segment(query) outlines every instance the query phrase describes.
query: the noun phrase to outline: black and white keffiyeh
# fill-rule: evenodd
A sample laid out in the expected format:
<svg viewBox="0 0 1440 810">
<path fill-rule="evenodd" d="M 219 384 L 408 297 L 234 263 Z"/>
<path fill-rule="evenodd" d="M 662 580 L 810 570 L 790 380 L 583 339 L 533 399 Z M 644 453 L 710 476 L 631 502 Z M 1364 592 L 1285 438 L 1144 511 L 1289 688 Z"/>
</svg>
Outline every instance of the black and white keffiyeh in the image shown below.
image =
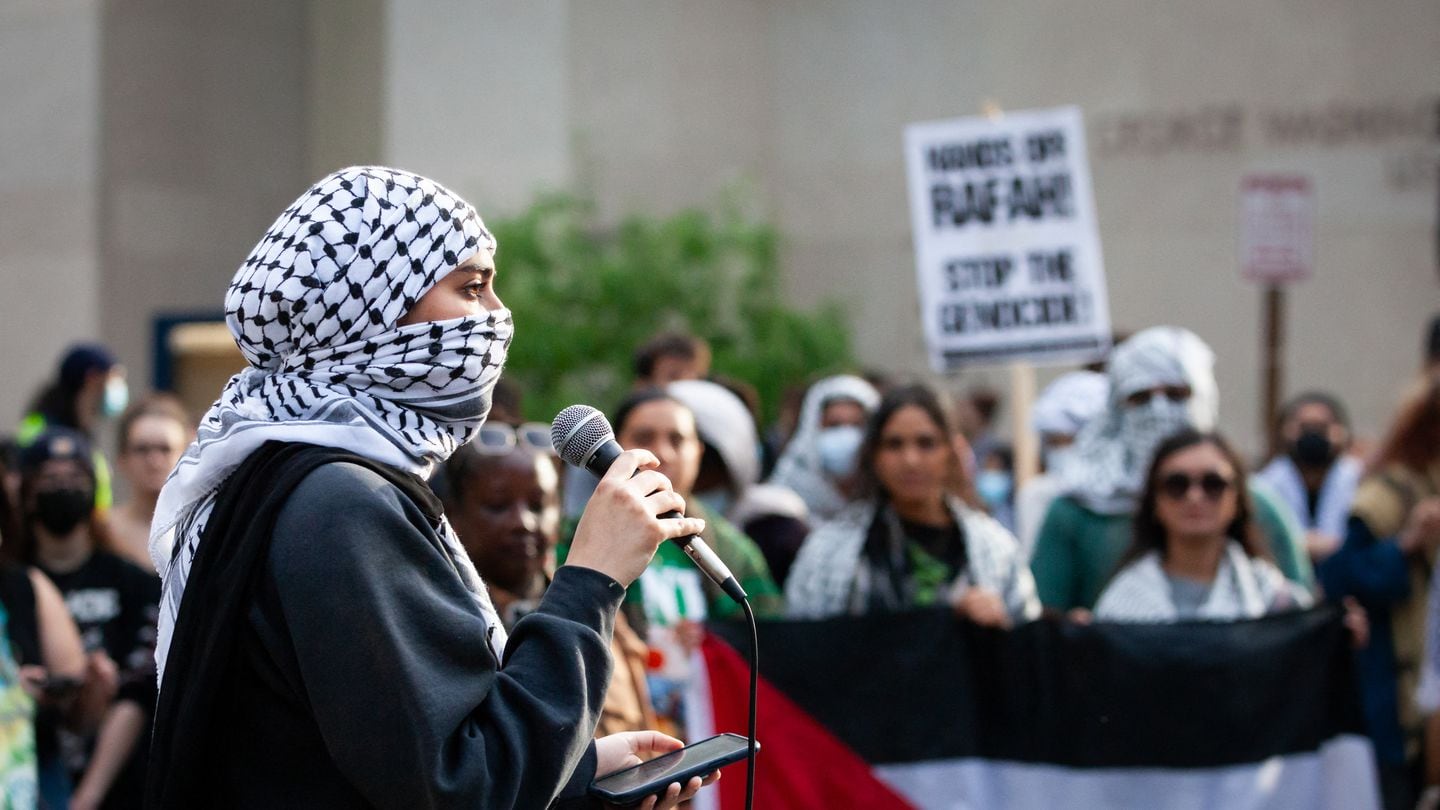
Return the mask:
<svg viewBox="0 0 1440 810">
<path fill-rule="evenodd" d="M 1308 608 L 1314 600 L 1304 587 L 1288 581 L 1278 568 L 1266 560 L 1248 557 L 1239 542 L 1229 540 L 1221 557 L 1215 577 L 1194 619 L 1211 621 L 1231 621 L 1257 618 L 1278 611 Z M 1120 570 L 1099 597 L 1094 613 L 1096 620 L 1139 623 L 1167 623 L 1181 620 L 1160 553 L 1153 551 Z"/>
<path fill-rule="evenodd" d="M 1164 439 L 1189 427 L 1206 432 L 1214 429 L 1218 421 L 1218 392 L 1213 370 L 1215 354 L 1196 334 L 1178 327 L 1162 326 L 1142 330 L 1116 347 L 1108 362 L 1109 397 L 1107 408 L 1084 427 L 1056 473 L 1064 493 L 1100 515 L 1133 513 L 1153 451 Z M 1185 386 L 1192 392 L 1188 401 L 1174 402 L 1160 395 L 1141 405 L 1126 404 L 1130 395 L 1159 386 Z"/>
<path fill-rule="evenodd" d="M 817 526 L 806 539 L 785 582 L 786 616 L 793 619 L 820 619 L 841 615 L 863 615 L 868 612 L 877 575 L 865 559 L 865 547 L 872 524 L 880 517 L 890 520 L 892 537 L 902 533 L 890 507 L 871 501 L 851 503 L 835 519 Z M 1013 535 L 993 518 L 969 507 L 957 498 L 947 497 L 947 507 L 955 523 L 961 528 L 966 550 L 966 567 L 957 581 L 946 585 L 944 601 L 959 595 L 962 589 L 973 586 L 988 588 L 1000 596 L 1011 619 L 1019 624 L 1040 617 L 1041 606 L 1032 574 Z"/>
<path fill-rule="evenodd" d="M 501 308 L 481 316 L 397 326 L 398 322 L 435 283 L 483 249 L 493 253 L 497 245 L 476 211 L 455 194 L 427 178 L 384 167 L 355 167 L 332 173 L 308 190 L 278 218 L 237 271 L 225 299 L 227 325 L 250 366 L 233 377 L 199 425 L 197 436 L 160 492 L 151 533 L 150 556 L 164 576 L 157 655 L 161 675 L 188 574 L 218 489 L 235 468 L 266 441 L 302 442 L 343 449 L 424 477 L 476 433 L 485 418 L 513 331 L 510 311 Z M 447 523 L 442 532 L 466 584 L 489 620 L 495 617 L 485 587 Z"/>
</svg>

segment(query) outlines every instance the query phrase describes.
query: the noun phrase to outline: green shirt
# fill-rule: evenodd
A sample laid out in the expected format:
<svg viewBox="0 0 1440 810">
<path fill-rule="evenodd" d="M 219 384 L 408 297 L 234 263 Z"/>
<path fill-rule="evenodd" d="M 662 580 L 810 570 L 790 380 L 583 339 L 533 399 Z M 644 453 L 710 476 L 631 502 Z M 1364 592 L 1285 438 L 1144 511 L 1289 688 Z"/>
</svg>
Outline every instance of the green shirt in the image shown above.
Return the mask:
<svg viewBox="0 0 1440 810">
<path fill-rule="evenodd" d="M 1118 562 L 1133 541 L 1131 514 L 1104 515 L 1088 510 L 1070 497 L 1061 497 L 1052 502 L 1038 535 L 1031 565 L 1042 604 L 1048 608 L 1067 610 L 1078 607 L 1092 610 L 1105 586 L 1116 572 Z M 1277 566 L 1287 579 L 1313 589 L 1313 571 L 1303 546 L 1303 537 L 1293 518 L 1280 508 L 1266 489 L 1251 484 L 1250 493 L 1255 509 L 1255 520 Z"/>
</svg>

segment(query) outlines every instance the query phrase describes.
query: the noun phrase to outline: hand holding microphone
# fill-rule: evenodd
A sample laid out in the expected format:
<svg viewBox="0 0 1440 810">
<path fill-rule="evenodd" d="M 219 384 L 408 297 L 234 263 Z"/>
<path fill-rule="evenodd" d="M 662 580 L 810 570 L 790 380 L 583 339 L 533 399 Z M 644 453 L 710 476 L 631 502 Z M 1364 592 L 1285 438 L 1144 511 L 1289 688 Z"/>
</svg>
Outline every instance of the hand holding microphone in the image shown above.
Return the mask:
<svg viewBox="0 0 1440 810">
<path fill-rule="evenodd" d="M 660 463 L 648 450 L 621 452 L 602 477 L 581 517 L 566 563 L 599 570 L 627 587 L 644 571 L 662 540 L 703 531 L 704 520 L 677 516 L 684 507 L 683 498 L 671 488 L 669 480 L 655 469 Z M 662 519 L 661 514 L 673 515 Z"/>
<path fill-rule="evenodd" d="M 600 411 L 585 405 L 571 405 L 560 412 L 552 424 L 552 442 L 561 459 L 602 477 L 583 514 L 567 562 L 600 570 L 627 586 L 644 571 L 661 540 L 669 539 L 678 543 L 697 566 L 738 603 L 747 596 L 727 567 L 698 536 L 705 526 L 702 520 L 683 517 L 684 502 L 666 477 L 653 469 L 659 461 L 647 451 L 625 451 L 616 443 L 611 426 Z M 638 532 L 647 542 L 643 549 L 629 537 Z M 644 559 L 634 568 L 636 551 L 644 551 Z"/>
</svg>

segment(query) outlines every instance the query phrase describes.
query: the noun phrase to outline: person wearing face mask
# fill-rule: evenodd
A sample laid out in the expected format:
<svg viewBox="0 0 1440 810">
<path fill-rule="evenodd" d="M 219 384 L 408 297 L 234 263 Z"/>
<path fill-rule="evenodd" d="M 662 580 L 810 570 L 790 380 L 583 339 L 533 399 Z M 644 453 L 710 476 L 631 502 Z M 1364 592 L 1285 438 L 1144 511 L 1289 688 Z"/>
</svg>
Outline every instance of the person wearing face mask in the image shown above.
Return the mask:
<svg viewBox="0 0 1440 810">
<path fill-rule="evenodd" d="M 1283 454 L 1275 456 L 1258 474 L 1299 519 L 1306 532 L 1306 547 L 1312 561 L 1318 564 L 1337 550 L 1343 538 L 1350 506 L 1363 473 L 1363 462 L 1347 454 L 1350 438 L 1349 424 L 1343 406 L 1331 395 L 1319 392 L 1298 395 L 1282 408 L 1277 427 Z"/>
<path fill-rule="evenodd" d="M 975 492 L 988 513 L 1013 534 L 1015 521 L 1013 496 L 1014 492 L 1013 450 L 1007 444 L 995 442 L 978 466 L 975 476 Z"/>
<path fill-rule="evenodd" d="M 1132 519 L 1154 449 L 1165 439 L 1185 429 L 1213 430 L 1218 422 L 1218 396 L 1213 370 L 1214 354 L 1198 336 L 1182 328 L 1163 326 L 1142 330 L 1116 347 L 1107 366 L 1109 392 L 1105 411 L 1079 432 L 1072 452 L 1055 469 L 1062 494 L 1051 503 L 1039 530 L 1031 563 L 1041 600 L 1047 608 L 1075 612 L 1075 618 L 1085 619 L 1130 542 Z M 1251 481 L 1249 488 L 1266 549 L 1289 580 L 1312 588 L 1313 573 L 1295 522 L 1264 488 Z"/>
<path fill-rule="evenodd" d="M 159 495 L 151 535 L 151 556 L 165 577 L 155 660 L 160 682 L 147 783 L 148 807 L 507 808 L 586 806 L 591 780 L 684 744 L 657 732 L 629 732 L 593 739 L 611 672 L 610 631 L 621 599 L 664 540 L 704 531 L 701 519 L 658 517 L 686 506 L 649 452 L 623 452 L 600 481 L 577 527 L 566 565 L 560 566 L 536 608 L 507 633 L 482 579 L 424 479 L 481 431 L 513 334 L 513 319 L 495 292 L 497 243 L 472 205 L 431 179 L 384 166 L 346 168 L 324 177 L 282 212 L 237 271 L 225 296 L 226 322 L 248 365 L 228 382 Z M 643 801 L 645 810 L 674 807 L 701 788 L 699 777 Z"/>
<path fill-rule="evenodd" d="M 1043 472 L 1027 481 L 1016 493 L 1015 504 L 1016 533 L 1027 563 L 1032 555 L 1039 529 L 1050 504 L 1060 493 L 1060 481 L 1056 472 L 1073 451 L 1075 437 L 1088 422 L 1105 411 L 1108 397 L 1109 382 L 1103 373 L 1081 370 L 1062 375 L 1047 385 L 1032 407 L 1032 428 L 1039 434 Z"/>
<path fill-rule="evenodd" d="M 21 453 L 21 500 L 24 518 L 17 542 L 0 548 L 15 561 L 35 566 L 55 584 L 78 628 L 87 657 L 86 685 L 77 699 L 90 704 L 89 713 L 102 718 L 97 729 L 78 729 L 56 724 L 46 733 L 53 733 L 73 786 L 69 807 L 140 807 L 146 757 L 145 734 L 155 695 L 153 648 L 159 597 L 159 580 L 113 552 L 107 526 L 95 515 L 95 482 L 89 445 L 81 434 L 59 427 L 41 432 Z"/>
<path fill-rule="evenodd" d="M 0 553 L 0 795 L 17 807 L 61 807 L 67 803 L 71 785 L 54 734 L 56 719 L 87 708 L 76 704 L 72 690 L 45 689 L 46 684 L 72 684 L 82 682 L 86 672 L 85 655 L 77 629 L 56 586 L 36 568 L 9 561 Z M 0 487 L 0 552 L 6 543 L 15 544 L 20 536 L 20 518 L 8 487 Z M 0 476 L 10 476 L 11 468 L 0 458 Z"/>
<path fill-rule="evenodd" d="M 100 420 L 117 418 L 129 404 L 129 392 L 124 369 L 108 349 L 100 344 L 77 344 L 69 349 L 62 359 L 55 380 L 40 392 L 16 432 L 16 443 L 22 447 L 27 446 L 48 427 L 63 427 L 81 432 L 95 446 L 96 430 Z M 97 509 L 106 510 L 114 503 L 111 469 L 104 455 L 95 447 L 93 463 L 97 482 Z"/>
<path fill-rule="evenodd" d="M 813 384 L 804 397 L 796 430 L 780 457 L 769 483 L 789 488 L 804 500 L 813 522 L 825 521 L 837 515 L 852 500 L 856 485 L 857 454 L 863 438 L 866 420 L 876 407 L 880 398 L 874 387 L 858 376 L 842 375 L 823 379 Z"/>
</svg>

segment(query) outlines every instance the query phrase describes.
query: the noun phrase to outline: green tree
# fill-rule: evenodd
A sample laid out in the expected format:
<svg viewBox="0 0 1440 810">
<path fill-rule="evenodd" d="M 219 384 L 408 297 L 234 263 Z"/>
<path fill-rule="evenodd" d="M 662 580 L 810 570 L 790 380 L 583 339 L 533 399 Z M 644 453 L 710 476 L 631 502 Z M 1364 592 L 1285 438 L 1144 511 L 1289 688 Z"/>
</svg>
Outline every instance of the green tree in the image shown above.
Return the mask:
<svg viewBox="0 0 1440 810">
<path fill-rule="evenodd" d="M 491 223 L 499 243 L 500 295 L 513 312 L 518 334 L 505 370 L 524 387 L 526 412 L 533 418 L 547 419 L 569 403 L 586 402 L 609 409 L 631 385 L 633 350 L 660 329 L 682 329 L 710 341 L 713 371 L 751 383 L 760 394 L 766 421 L 773 419 L 785 387 L 850 367 L 852 358 L 846 319 L 840 305 L 830 302 L 809 314 L 783 304 L 778 273 L 778 235 L 773 227 L 742 216 L 737 206 L 722 206 L 718 212 L 687 210 L 667 218 L 629 217 L 612 229 L 596 228 L 592 205 L 572 196 L 545 197 L 520 216 Z"/>
</svg>

